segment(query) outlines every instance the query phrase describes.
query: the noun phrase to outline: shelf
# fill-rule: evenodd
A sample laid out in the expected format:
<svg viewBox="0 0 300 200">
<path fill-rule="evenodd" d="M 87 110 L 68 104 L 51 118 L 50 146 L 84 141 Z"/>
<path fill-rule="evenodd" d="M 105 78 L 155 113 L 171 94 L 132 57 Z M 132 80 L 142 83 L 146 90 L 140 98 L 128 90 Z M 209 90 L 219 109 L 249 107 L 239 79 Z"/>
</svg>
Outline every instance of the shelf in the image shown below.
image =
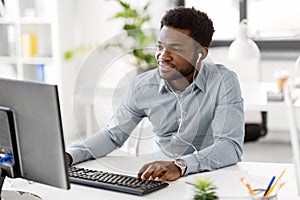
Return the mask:
<svg viewBox="0 0 300 200">
<path fill-rule="evenodd" d="M 53 62 L 53 58 L 51 57 L 23 57 L 22 59 L 22 63 L 25 64 L 51 64 Z M 0 56 L 0 63 L 13 64 L 17 64 L 18 60 L 16 57 Z"/>
<path fill-rule="evenodd" d="M 17 58 L 15 57 L 4 56 L 0 56 L 0 63 L 13 64 L 17 64 Z"/>
<path fill-rule="evenodd" d="M 14 18 L 0 18 L 0 24 L 13 24 L 17 22 L 18 21 Z"/>
<path fill-rule="evenodd" d="M 23 57 L 22 59 L 22 63 L 25 64 L 51 64 L 53 60 L 52 57 Z"/>
<path fill-rule="evenodd" d="M 20 18 L 19 22 L 21 23 L 19 24 L 29 24 L 44 25 L 51 25 L 53 20 L 48 18 Z"/>
<path fill-rule="evenodd" d="M 1 18 L 0 16 L 0 24 L 18 24 L 16 23 L 25 24 L 32 24 L 41 25 L 45 24 L 47 25 L 51 25 L 53 20 L 49 18 Z"/>
</svg>

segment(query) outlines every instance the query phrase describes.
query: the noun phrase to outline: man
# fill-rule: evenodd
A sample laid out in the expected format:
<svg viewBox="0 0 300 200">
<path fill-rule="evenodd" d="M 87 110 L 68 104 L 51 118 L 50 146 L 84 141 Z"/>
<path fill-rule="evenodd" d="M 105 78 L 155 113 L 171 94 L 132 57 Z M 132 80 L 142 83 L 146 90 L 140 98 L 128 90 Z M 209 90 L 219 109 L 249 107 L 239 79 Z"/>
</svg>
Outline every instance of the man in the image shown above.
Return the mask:
<svg viewBox="0 0 300 200">
<path fill-rule="evenodd" d="M 122 145 L 136 126 L 144 117 L 148 117 L 152 123 L 155 136 L 155 143 L 165 155 L 175 160 L 167 161 L 157 161 L 145 164 L 139 171 L 138 178 L 145 179 L 154 179 L 162 181 L 175 180 L 182 176 L 203 171 L 212 170 L 237 163 L 241 159 L 244 133 L 244 124 L 243 101 L 238 80 L 236 74 L 221 65 L 208 62 L 202 62 L 207 55 L 214 30 L 212 22 L 206 14 L 193 8 L 186 8 L 180 7 L 168 11 L 162 19 L 160 32 L 158 37 L 155 55 L 157 60 L 158 68 L 139 75 L 132 82 L 118 111 L 106 126 L 100 131 L 84 141 L 73 145 L 68 149 L 67 158 L 68 164 L 81 162 L 96 157 L 104 156 Z"/>
</svg>

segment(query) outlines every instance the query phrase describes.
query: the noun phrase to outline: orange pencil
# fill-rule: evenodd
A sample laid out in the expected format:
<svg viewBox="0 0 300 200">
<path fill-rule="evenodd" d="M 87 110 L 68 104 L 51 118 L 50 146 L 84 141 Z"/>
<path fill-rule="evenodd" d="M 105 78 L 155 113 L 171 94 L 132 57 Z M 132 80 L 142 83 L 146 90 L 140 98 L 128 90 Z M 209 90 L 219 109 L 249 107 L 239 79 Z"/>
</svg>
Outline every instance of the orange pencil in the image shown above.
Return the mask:
<svg viewBox="0 0 300 200">
<path fill-rule="evenodd" d="M 246 187 L 251 195 L 254 195 L 255 194 L 253 190 L 251 189 L 250 185 L 245 182 L 244 182 L 243 178 L 240 178 L 241 183 Z"/>
</svg>

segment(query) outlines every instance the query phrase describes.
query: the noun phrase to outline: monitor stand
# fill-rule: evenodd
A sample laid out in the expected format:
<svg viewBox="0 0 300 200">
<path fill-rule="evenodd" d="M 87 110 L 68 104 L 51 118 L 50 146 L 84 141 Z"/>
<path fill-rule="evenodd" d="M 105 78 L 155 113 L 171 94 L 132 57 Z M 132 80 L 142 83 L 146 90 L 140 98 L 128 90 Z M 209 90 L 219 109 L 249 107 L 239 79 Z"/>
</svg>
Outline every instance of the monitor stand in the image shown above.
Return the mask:
<svg viewBox="0 0 300 200">
<path fill-rule="evenodd" d="M 25 192 L 14 190 L 2 190 L 2 185 L 3 187 L 5 177 L 6 177 L 5 173 L 0 167 L 0 200 L 41 200 L 42 198 L 36 195 L 29 192 Z"/>
</svg>

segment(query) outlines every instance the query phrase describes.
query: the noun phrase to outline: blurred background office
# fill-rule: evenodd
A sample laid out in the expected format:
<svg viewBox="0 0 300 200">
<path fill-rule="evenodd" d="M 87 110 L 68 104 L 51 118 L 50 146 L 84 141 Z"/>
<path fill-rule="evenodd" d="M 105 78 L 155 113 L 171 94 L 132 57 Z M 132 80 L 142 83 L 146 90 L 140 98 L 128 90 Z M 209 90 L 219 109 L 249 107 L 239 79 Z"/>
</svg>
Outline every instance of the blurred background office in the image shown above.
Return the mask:
<svg viewBox="0 0 300 200">
<path fill-rule="evenodd" d="M 125 86 L 136 73 L 130 54 L 123 54 L 113 58 L 110 63 L 104 58 L 110 58 L 107 53 L 94 53 L 100 46 L 104 47 L 107 43 L 123 37 L 124 18 L 116 18 L 115 14 L 125 9 L 119 1 L 108 0 L 0 0 L 0 77 L 39 81 L 58 85 L 59 89 L 65 138 L 67 144 L 84 137 L 101 127 L 109 118 L 118 105 Z M 243 87 L 247 113 L 247 122 L 256 124 L 262 122 L 261 110 L 267 112 L 266 122 L 267 134 L 254 141 L 245 144 L 245 151 L 244 160 L 249 161 L 292 162 L 287 109 L 284 102 L 283 91 L 279 90 L 276 84 L 275 75 L 282 74 L 290 79 L 294 74 L 295 62 L 300 53 L 300 12 L 296 9 L 300 8 L 300 1 L 296 0 L 191 0 L 157 0 L 147 1 L 123 0 L 133 8 L 141 12 L 143 16 L 149 16 L 141 28 L 159 28 L 161 18 L 168 9 L 178 6 L 194 7 L 207 13 L 212 19 L 216 29 L 208 59 L 225 64 L 237 71 L 246 72 L 250 80 L 240 80 Z M 228 58 L 229 48 L 238 36 L 242 19 L 247 19 L 247 36 L 258 48 L 257 63 L 249 65 L 244 59 L 234 62 Z M 95 69 L 100 69 L 101 79 L 97 79 L 93 86 L 89 85 L 89 79 Z M 151 129 L 147 122 L 143 122 L 138 132 Z M 125 148 L 129 149 L 137 143 L 130 143 Z M 253 74 L 249 74 L 255 65 L 256 70 Z M 81 91 L 88 91 L 86 95 L 93 95 L 89 98 Z M 147 2 L 149 7 L 143 10 Z M 79 86 L 81 93 L 77 93 Z M 240 54 L 235 58 L 241 58 Z M 117 100 L 113 100 L 117 94 Z M 90 67 L 90 71 L 85 70 Z M 150 47 L 154 46 L 153 42 Z"/>
</svg>

